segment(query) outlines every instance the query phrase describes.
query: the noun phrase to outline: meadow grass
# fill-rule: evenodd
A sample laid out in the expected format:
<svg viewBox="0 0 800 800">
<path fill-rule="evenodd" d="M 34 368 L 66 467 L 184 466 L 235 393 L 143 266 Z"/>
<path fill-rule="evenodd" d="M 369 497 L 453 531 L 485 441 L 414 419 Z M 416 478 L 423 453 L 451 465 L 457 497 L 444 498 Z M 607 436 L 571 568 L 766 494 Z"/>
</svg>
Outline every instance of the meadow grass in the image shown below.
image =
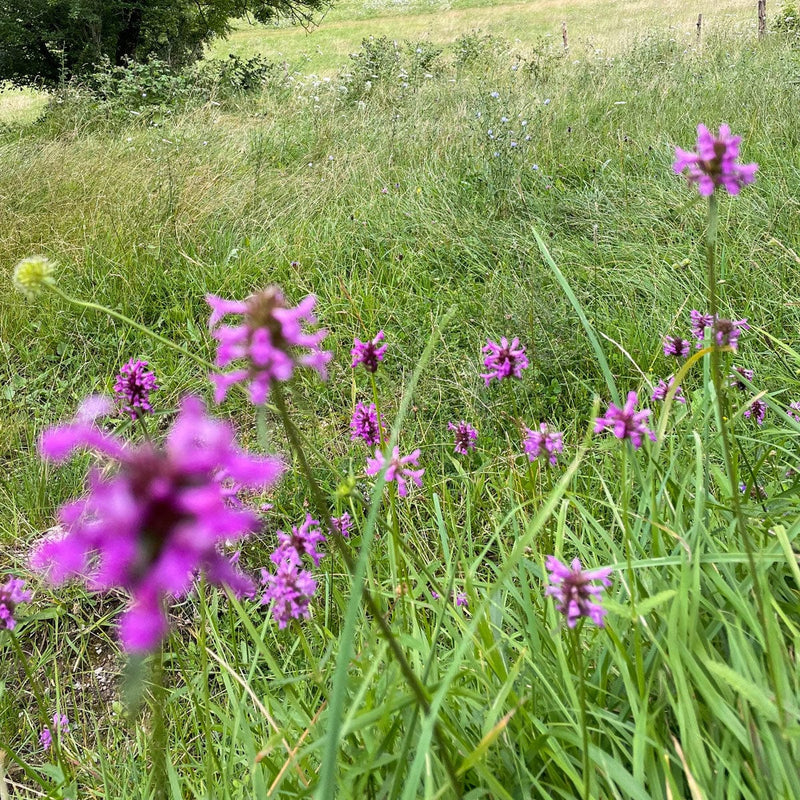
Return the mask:
<svg viewBox="0 0 800 800">
<path fill-rule="evenodd" d="M 75 308 L 51 292 L 26 303 L 10 284 L 14 263 L 35 252 L 57 261 L 59 288 L 125 315 L 205 359 L 213 358 L 204 294 L 238 298 L 277 282 L 293 303 L 313 292 L 334 358 L 327 383 L 305 374 L 286 389 L 288 407 L 330 514 L 349 509 L 357 522 L 348 559 L 331 547 L 319 570 L 311 617 L 280 631 L 265 607 L 205 588 L 178 603 L 162 658 L 165 692 L 149 662 L 124 661 L 114 627 L 125 597 L 88 595 L 78 584 L 55 590 L 33 577 L 34 601 L 19 608 L 19 641 L 48 706 L 41 710 L 6 637 L 0 640 L 0 784 L 14 797 L 142 798 L 367 797 L 751 798 L 800 796 L 797 766 L 798 692 L 797 438 L 800 428 L 784 411 L 800 395 L 795 286 L 800 249 L 797 109 L 799 62 L 792 38 L 736 35 L 686 42 L 653 32 L 611 56 L 584 45 L 565 56 L 557 42 L 514 43 L 474 33 L 434 59 L 423 45 L 376 40 L 325 79 L 293 71 L 272 77 L 261 93 L 136 109 L 72 93 L 34 125 L 2 133 L 0 253 L 0 459 L 0 529 L 5 573 L 25 574 L 29 548 L 54 522 L 58 505 L 80 492 L 87 460 L 56 468 L 38 459 L 34 444 L 45 427 L 70 417 L 82 396 L 111 390 L 114 375 L 129 357 L 147 358 L 161 385 L 150 433 L 159 437 L 183 393 L 210 394 L 205 370 L 178 351 L 104 314 Z M 670 169 L 675 145 L 691 146 L 697 122 L 728 122 L 743 138 L 743 159 L 760 163 L 755 185 L 720 201 L 718 270 L 721 313 L 751 322 L 734 363 L 756 370 L 749 391 L 726 393 L 738 474 L 746 486 L 737 518 L 707 357 L 694 362 L 683 379 L 687 406 L 647 403 L 652 385 L 673 370 L 660 350 L 664 333 L 687 333 L 689 309 L 706 307 L 705 204 Z M 420 446 L 424 486 L 396 504 L 364 472 L 368 449 L 348 436 L 352 406 L 373 396 L 366 373 L 350 369 L 349 348 L 384 329 L 389 350 L 376 378 L 382 409 L 405 453 Z M 283 454 L 290 468 L 272 494 L 262 533 L 243 544 L 241 562 L 248 570 L 267 565 L 276 530 L 299 524 L 316 501 L 274 404 L 267 413 L 267 449 Z M 585 624 L 575 636 L 544 592 L 549 555 L 614 569 L 605 628 Z M 637 450 L 591 433 L 597 411 L 634 388 L 649 406 L 660 441 Z M 532 362 L 519 381 L 484 386 L 481 346 L 504 335 L 520 337 Z M 522 453 L 520 425 L 564 430 L 565 452 L 557 467 L 529 464 Z M 241 393 L 220 407 L 248 448 L 263 448 L 254 409 Z M 41 718 L 59 710 L 71 718 L 58 760 L 38 746 Z M 478 449 L 465 458 L 454 455 L 448 422 L 461 418 L 479 428 Z M 743 413 L 760 392 L 770 405 L 763 428 Z M 468 608 L 431 597 L 466 593 Z M 361 583 L 380 608 L 377 616 L 361 602 Z"/>
</svg>

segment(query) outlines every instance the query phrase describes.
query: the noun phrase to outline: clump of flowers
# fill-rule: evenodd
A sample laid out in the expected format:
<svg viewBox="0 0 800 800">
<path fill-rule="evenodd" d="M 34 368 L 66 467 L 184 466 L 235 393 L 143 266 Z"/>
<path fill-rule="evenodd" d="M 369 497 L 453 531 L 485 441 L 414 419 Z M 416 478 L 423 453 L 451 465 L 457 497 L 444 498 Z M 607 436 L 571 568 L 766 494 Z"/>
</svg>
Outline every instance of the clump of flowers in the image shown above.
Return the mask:
<svg viewBox="0 0 800 800">
<path fill-rule="evenodd" d="M 278 624 L 279 629 L 284 629 L 291 619 L 310 616 L 310 602 L 316 590 L 316 583 L 310 572 L 301 568 L 287 559 L 278 564 L 276 572 L 272 574 L 262 569 L 262 582 L 266 587 L 261 599 L 261 605 L 271 604 L 271 612 Z"/>
<path fill-rule="evenodd" d="M 730 388 L 734 388 L 740 391 L 745 391 L 749 387 L 743 382 L 742 378 L 752 383 L 754 376 L 754 371 L 743 367 L 734 366 L 733 371 L 730 376 L 729 384 Z"/>
<path fill-rule="evenodd" d="M 660 379 L 658 384 L 654 389 L 651 398 L 654 401 L 665 401 L 668 392 L 672 389 L 674 382 L 674 376 L 669 376 L 666 380 Z M 686 404 L 686 399 L 683 393 L 682 387 L 679 385 L 676 390 L 674 396 L 675 402 Z"/>
<path fill-rule="evenodd" d="M 24 589 L 25 581 L 17 578 L 9 578 L 4 584 L 0 585 L 0 631 L 4 629 L 10 630 L 14 630 L 16 626 L 16 620 L 14 615 L 16 607 L 20 604 L 30 602 L 32 595 L 30 591 Z"/>
<path fill-rule="evenodd" d="M 742 137 L 731 135 L 729 125 L 722 124 L 716 137 L 704 124 L 699 124 L 697 129 L 698 135 L 695 153 L 676 147 L 674 169 L 677 174 L 687 171 L 688 182 L 697 184 L 699 193 L 703 196 L 711 196 L 716 188 L 722 186 L 732 195 L 737 195 L 742 187 L 753 182 L 758 167 L 756 163 L 744 164 L 735 163 L 739 156 L 739 147 Z"/>
<path fill-rule="evenodd" d="M 288 534 L 277 530 L 279 545 L 273 553 L 271 559 L 274 563 L 279 564 L 285 561 L 298 565 L 302 562 L 302 555 L 308 555 L 317 567 L 324 554 L 316 549 L 317 544 L 324 543 L 327 539 L 321 530 L 319 521 L 314 519 L 307 513 L 304 522 L 299 526 L 292 526 L 292 533 Z"/>
<path fill-rule="evenodd" d="M 640 411 L 635 411 L 638 400 L 637 392 L 633 391 L 628 393 L 625 405 L 621 409 L 612 402 L 605 415 L 596 419 L 594 432 L 599 433 L 609 428 L 617 439 L 622 440 L 626 439 L 630 440 L 636 450 L 640 447 L 645 436 L 656 442 L 655 433 L 646 426 L 645 422 L 652 412 L 647 408 Z"/>
<path fill-rule="evenodd" d="M 380 330 L 372 340 L 366 342 L 362 342 L 357 338 L 354 339 L 354 344 L 351 350 L 352 362 L 351 366 L 354 368 L 360 364 L 370 373 L 374 373 L 377 371 L 379 364 L 383 359 L 388 346 L 379 344 L 384 338 L 384 331 Z"/>
<path fill-rule="evenodd" d="M 385 479 L 387 483 L 395 480 L 399 497 L 405 497 L 408 492 L 407 482 L 411 481 L 418 487 L 422 487 L 422 477 L 425 469 L 409 469 L 407 465 L 411 464 L 417 467 L 421 449 L 416 449 L 407 456 L 401 457 L 399 453 L 399 447 L 395 446 L 387 465 L 387 461 L 384 455 L 380 450 L 376 449 L 374 458 L 367 458 L 366 474 L 371 477 L 377 476 L 386 465 Z"/>
<path fill-rule="evenodd" d="M 454 452 L 461 455 L 467 455 L 469 451 L 474 450 L 476 446 L 475 442 L 478 436 L 477 430 L 465 421 L 462 420 L 458 423 L 448 422 L 448 429 L 454 431 Z"/>
<path fill-rule="evenodd" d="M 607 612 L 598 600 L 604 588 L 611 585 L 610 576 L 612 568 L 604 568 L 588 571 L 583 570 L 579 559 L 573 559 L 570 568 L 553 556 L 548 556 L 546 561 L 549 583 L 545 590 L 545 595 L 555 597 L 557 601 L 556 609 L 566 617 L 568 627 L 574 628 L 581 617 L 589 618 L 601 628 L 604 624 L 604 617 Z M 596 580 L 601 585 L 595 585 Z"/>
<path fill-rule="evenodd" d="M 203 403 L 197 397 L 186 397 L 162 449 L 149 442 L 135 446 L 80 419 L 45 432 L 39 446 L 44 459 L 62 461 L 78 448 L 92 450 L 118 464 L 115 471 L 91 469 L 85 495 L 62 506 L 59 516 L 64 536 L 44 539 L 34 552 L 30 563 L 56 583 L 72 576 L 83 576 L 92 590 L 106 590 L 118 586 L 131 594 L 131 602 L 120 621 L 120 637 L 127 651 L 149 651 L 159 644 L 169 628 L 165 608 L 168 598 L 184 596 L 191 588 L 195 572 L 203 570 L 211 583 L 228 586 L 242 595 L 252 591 L 251 581 L 236 569 L 220 549 L 223 543 L 239 539 L 260 528 L 258 515 L 231 502 L 223 482 L 231 481 L 244 488 L 263 489 L 275 483 L 284 468 L 277 458 L 255 456 L 236 447 L 231 426 L 207 416 Z"/>
<path fill-rule="evenodd" d="M 541 423 L 538 430 L 524 428 L 525 437 L 523 441 L 524 450 L 531 462 L 543 457 L 547 459 L 551 465 L 556 465 L 558 460 L 558 454 L 563 452 L 563 433 L 550 430 L 547 424 Z"/>
<path fill-rule="evenodd" d="M 722 319 L 709 313 L 704 314 L 696 310 L 690 311 L 692 333 L 696 341 L 696 346 L 699 350 L 704 344 L 706 329 L 710 327 L 712 331 L 712 341 L 719 347 L 730 347 L 734 352 L 738 350 L 738 340 L 741 333 L 750 329 L 747 319 L 735 320 Z"/>
<path fill-rule="evenodd" d="M 379 444 L 381 437 L 381 427 L 378 418 L 377 408 L 373 402 L 367 405 L 362 402 L 358 402 L 350 422 L 351 434 L 351 440 L 362 439 L 367 445 L 372 446 Z"/>
<path fill-rule="evenodd" d="M 60 737 L 69 732 L 69 721 L 67 715 L 56 712 L 53 717 L 53 723 L 52 730 L 48 725 L 42 730 L 39 737 L 41 746 L 45 751 L 51 748 L 53 740 L 53 733 Z"/>
<path fill-rule="evenodd" d="M 317 299 L 309 294 L 294 308 L 287 306 L 284 295 L 278 287 L 272 286 L 251 296 L 244 301 L 228 301 L 214 295 L 207 295 L 206 300 L 212 309 L 208 325 L 218 343 L 215 365 L 223 368 L 235 361 L 242 360 L 245 365 L 232 371 L 212 374 L 210 378 L 215 387 L 215 401 L 221 403 L 231 385 L 246 382 L 253 404 L 264 404 L 273 381 L 289 381 L 297 365 L 307 366 L 317 371 L 324 380 L 327 376 L 327 364 L 332 356 L 331 352 L 320 350 L 320 344 L 328 332 L 322 329 L 310 333 L 304 330 L 304 324 L 314 325 L 316 321 L 313 311 Z M 235 326 L 219 324 L 226 315 L 241 315 L 242 323 Z"/>
<path fill-rule="evenodd" d="M 17 263 L 14 269 L 12 278 L 13 286 L 30 300 L 34 299 L 44 286 L 55 284 L 55 265 L 44 256 L 35 255 L 26 258 Z"/>
<path fill-rule="evenodd" d="M 153 412 L 150 400 L 150 393 L 159 389 L 153 372 L 147 370 L 148 362 L 131 358 L 120 370 L 113 388 L 123 405 L 122 410 L 130 415 L 132 420 L 136 420 L 140 414 Z"/>
<path fill-rule="evenodd" d="M 511 377 L 520 378 L 523 369 L 527 368 L 529 363 L 525 353 L 525 346 L 520 346 L 519 339 L 515 338 L 509 343 L 506 337 L 502 337 L 499 344 L 491 340 L 487 340 L 487 344 L 481 349 L 485 356 L 484 363 L 487 373 L 480 375 L 485 381 L 485 386 L 489 385 L 492 379 L 503 380 Z"/>
<path fill-rule="evenodd" d="M 349 538 L 352 527 L 352 519 L 348 512 L 344 511 L 340 517 L 331 517 L 330 521 L 332 528 L 344 538 Z"/>
<path fill-rule="evenodd" d="M 743 417 L 752 419 L 757 423 L 759 427 L 763 425 L 768 407 L 766 402 L 762 399 L 755 399 L 743 413 Z"/>
<path fill-rule="evenodd" d="M 675 337 L 667 335 L 664 340 L 663 347 L 664 355 L 669 357 L 684 358 L 688 356 L 691 348 L 691 345 L 689 341 L 680 337 Z"/>
</svg>

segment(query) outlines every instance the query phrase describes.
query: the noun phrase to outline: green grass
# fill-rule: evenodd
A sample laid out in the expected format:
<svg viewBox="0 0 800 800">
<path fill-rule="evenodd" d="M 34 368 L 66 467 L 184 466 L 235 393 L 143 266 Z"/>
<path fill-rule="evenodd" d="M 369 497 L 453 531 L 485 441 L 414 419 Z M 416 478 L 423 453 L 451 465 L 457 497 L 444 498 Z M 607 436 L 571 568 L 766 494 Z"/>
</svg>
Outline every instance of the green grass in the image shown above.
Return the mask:
<svg viewBox="0 0 800 800">
<path fill-rule="evenodd" d="M 429 63 L 412 47 L 373 44 L 373 63 L 341 57 L 328 82 L 293 69 L 255 94 L 150 109 L 69 96 L 35 124 L 0 133 L 0 460 L 0 532 L 4 572 L 28 575 L 37 595 L 20 613 L 19 639 L 47 698 L 44 716 L 64 710 L 72 721 L 62 751 L 84 798 L 328 797 L 455 798 L 446 770 L 451 762 L 466 798 L 580 798 L 588 774 L 591 798 L 786 798 L 798 796 L 798 683 L 797 426 L 782 410 L 800 394 L 796 290 L 800 140 L 795 125 L 800 64 L 792 41 L 743 33 L 687 44 L 655 31 L 608 55 L 579 43 L 566 58 L 557 39 L 518 44 L 474 35 Z M 326 384 L 307 374 L 289 386 L 289 405 L 331 512 L 351 508 L 358 530 L 349 543 L 357 574 L 333 551 L 321 562 L 312 618 L 280 632 L 265 608 L 212 590 L 180 601 L 163 655 L 167 696 L 129 717 L 123 695 L 143 688 L 134 663 L 125 677 L 114 626 L 125 598 L 88 595 L 79 584 L 53 590 L 25 571 L 27 553 L 64 501 L 80 492 L 87 461 L 47 467 L 35 455 L 35 439 L 92 391 L 110 391 L 116 371 L 130 356 L 148 358 L 161 386 L 150 431 L 160 437 L 182 393 L 210 394 L 204 371 L 174 350 L 99 313 L 76 310 L 51 293 L 25 303 L 10 285 L 13 264 L 34 252 L 57 260 L 59 285 L 74 295 L 104 304 L 207 358 L 213 357 L 204 294 L 238 298 L 277 282 L 293 303 L 313 292 L 335 357 Z M 613 393 L 641 392 L 674 369 L 660 352 L 664 333 L 687 333 L 689 309 L 705 307 L 705 206 L 671 169 L 674 145 L 691 146 L 697 122 L 728 123 L 743 136 L 743 159 L 760 163 L 756 184 L 736 198 L 722 197 L 718 264 L 722 312 L 751 321 L 735 363 L 755 370 L 754 392 L 727 392 L 740 480 L 764 488 L 766 499 L 742 495 L 746 535 L 737 524 L 705 359 L 691 367 L 685 379 L 687 406 L 652 407 L 661 442 L 634 452 L 610 438 L 589 436 L 592 418 Z M 402 453 L 420 446 L 425 485 L 399 504 L 400 549 L 394 549 L 390 503 L 364 474 L 366 449 L 348 438 L 351 407 L 372 395 L 366 374 L 350 370 L 349 347 L 382 328 L 390 348 L 376 380 L 386 419 L 397 428 Z M 38 745 L 39 710 L 7 639 L 0 634 L 0 741 L 10 797 L 32 797 L 57 776 Z M 543 592 L 545 556 L 614 568 L 606 628 L 582 627 L 578 645 Z M 243 547 L 242 565 L 253 571 L 267 563 L 277 529 L 300 523 L 313 497 L 275 412 L 268 412 L 269 450 L 284 454 L 291 468 L 271 496 L 264 531 Z M 519 382 L 483 385 L 481 346 L 504 335 L 521 337 L 532 363 Z M 565 432 L 565 458 L 552 470 L 521 457 L 521 426 L 543 422 Z M 389 644 L 357 595 L 360 579 L 379 603 L 406 661 L 429 697 L 424 714 Z M 247 447 L 259 449 L 255 412 L 238 393 L 221 407 Z M 448 421 L 468 419 L 480 430 L 479 449 L 465 460 L 454 456 Z M 166 787 L 149 783 L 158 757 L 155 708 L 163 709 L 167 733 Z M 742 415 L 757 391 L 771 406 L 763 429 Z M 431 599 L 429 586 L 467 593 L 468 611 Z M 579 664 L 584 665 L 589 770 L 582 739 Z M 352 27 L 381 34 L 380 16 Z M 344 5 L 329 21 L 343 26 L 352 10 Z M 356 494 L 336 492 L 352 476 Z"/>
</svg>

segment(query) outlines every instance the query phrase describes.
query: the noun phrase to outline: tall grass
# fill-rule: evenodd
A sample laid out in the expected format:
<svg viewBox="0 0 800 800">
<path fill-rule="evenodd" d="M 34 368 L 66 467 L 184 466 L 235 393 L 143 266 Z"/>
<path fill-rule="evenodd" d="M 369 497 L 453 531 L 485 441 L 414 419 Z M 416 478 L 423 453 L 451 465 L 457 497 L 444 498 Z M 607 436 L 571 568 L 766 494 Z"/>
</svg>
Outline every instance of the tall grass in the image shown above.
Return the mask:
<svg viewBox="0 0 800 800">
<path fill-rule="evenodd" d="M 61 759 L 83 798 L 247 798 L 256 797 L 580 797 L 745 798 L 798 796 L 798 705 L 797 424 L 783 411 L 798 395 L 798 308 L 793 291 L 800 241 L 796 223 L 798 62 L 791 38 L 709 40 L 690 48 L 653 34 L 614 58 L 589 50 L 567 56 L 545 44 L 523 51 L 477 34 L 421 67 L 417 48 L 375 42 L 329 81 L 289 74 L 258 94 L 141 111 L 70 97 L 35 126 L 0 137 L 0 262 L 6 265 L 0 293 L 1 536 L 7 570 L 23 570 L 30 544 L 54 522 L 57 505 L 80 491 L 85 462 L 56 470 L 36 458 L 35 438 L 91 391 L 109 391 L 116 371 L 131 356 L 146 357 L 159 376 L 158 404 L 166 411 L 188 390 L 208 395 L 206 376 L 190 359 L 103 314 L 76 310 L 51 293 L 25 304 L 10 286 L 12 264 L 35 251 L 59 261 L 59 286 L 123 314 L 210 360 L 204 294 L 239 297 L 279 282 L 293 301 L 313 292 L 335 356 L 328 383 L 301 378 L 286 391 L 289 412 L 330 513 L 349 509 L 357 521 L 350 558 L 328 554 L 311 618 L 281 632 L 262 607 L 214 591 L 182 601 L 163 654 L 166 785 L 152 785 L 156 715 L 129 716 L 121 692 L 143 686 L 133 663 L 124 674 L 113 626 L 122 598 L 89 596 L 78 586 L 55 592 L 40 584 L 17 634 L 49 703 L 71 717 Z M 674 144 L 690 145 L 697 122 L 728 123 L 744 137 L 744 159 L 760 163 L 756 185 L 721 204 L 718 270 L 721 313 L 752 323 L 734 363 L 756 370 L 751 392 L 728 392 L 747 534 L 752 541 L 755 574 L 736 520 L 705 358 L 684 375 L 687 404 L 654 409 L 659 442 L 635 452 L 590 433 L 599 406 L 636 388 L 642 397 L 671 369 L 661 352 L 662 335 L 687 329 L 690 308 L 705 309 L 705 207 L 670 169 Z M 425 485 L 394 511 L 363 473 L 367 450 L 348 439 L 351 407 L 372 394 L 365 376 L 350 370 L 349 347 L 383 327 L 390 345 L 376 388 L 404 452 L 421 446 Z M 14 797 L 39 796 L 62 779 L 38 747 L 39 709 L 4 643 L 0 703 L 0 780 Z M 606 626 L 571 635 L 545 592 L 544 558 L 550 554 L 614 569 Z M 243 547 L 242 564 L 263 566 L 277 530 L 300 521 L 314 498 L 276 410 L 267 414 L 270 446 L 294 466 L 273 495 L 263 534 Z M 532 363 L 520 382 L 484 387 L 480 347 L 502 335 L 521 337 Z M 527 468 L 519 428 L 542 420 L 565 432 L 566 457 L 557 468 Z M 465 460 L 453 454 L 447 422 L 467 418 L 479 429 L 479 449 Z M 248 446 L 258 448 L 255 413 L 242 395 L 222 406 Z M 389 642 L 358 594 L 362 581 L 397 639 Z M 771 407 L 762 429 L 744 415 L 747 406 L 762 391 Z M 396 645 L 422 688 L 424 705 L 397 660 Z M 468 595 L 467 610 L 446 601 L 454 589 Z M 402 532 L 401 566 L 394 562 L 393 529 Z"/>
</svg>

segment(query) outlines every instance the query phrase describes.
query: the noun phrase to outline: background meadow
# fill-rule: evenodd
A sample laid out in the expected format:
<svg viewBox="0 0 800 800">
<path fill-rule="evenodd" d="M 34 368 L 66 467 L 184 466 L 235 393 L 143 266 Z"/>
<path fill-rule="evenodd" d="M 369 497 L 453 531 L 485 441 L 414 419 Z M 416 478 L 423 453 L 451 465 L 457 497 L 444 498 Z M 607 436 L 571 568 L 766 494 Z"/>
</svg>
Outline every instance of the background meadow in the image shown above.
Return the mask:
<svg viewBox="0 0 800 800">
<path fill-rule="evenodd" d="M 320 320 L 334 354 L 327 383 L 304 374 L 286 389 L 292 415 L 332 513 L 349 510 L 357 523 L 349 544 L 430 704 L 423 712 L 372 614 L 348 610 L 352 579 L 333 548 L 317 570 L 312 616 L 280 631 L 266 608 L 219 592 L 195 593 L 173 610 L 174 632 L 163 649 L 166 779 L 154 782 L 154 716 L 146 704 L 135 716 L 127 703 L 136 687 L 155 693 L 148 664 L 128 663 L 116 643 L 122 597 L 89 595 L 79 584 L 56 590 L 29 576 L 34 601 L 20 608 L 18 636 L 50 708 L 70 716 L 59 767 L 41 750 L 38 702 L 10 646 L 0 637 L 0 797 L 172 798 L 331 797 L 678 798 L 799 797 L 797 659 L 800 570 L 796 559 L 798 426 L 783 410 L 800 397 L 800 50 L 791 23 L 756 40 L 754 3 L 513 5 L 340 4 L 310 37 L 296 29 L 238 29 L 210 53 L 206 73 L 171 76 L 156 64 L 101 77 L 48 98 L 0 94 L 0 574 L 28 574 L 30 545 L 54 524 L 58 506 L 80 492 L 87 460 L 47 466 L 36 455 L 36 438 L 91 392 L 110 392 L 119 367 L 130 358 L 146 358 L 158 376 L 153 433 L 165 431 L 180 397 L 190 391 L 211 399 L 205 371 L 178 352 L 96 311 L 77 311 L 51 293 L 26 303 L 11 284 L 13 265 L 31 253 L 57 261 L 59 287 L 102 304 L 211 360 L 215 347 L 207 329 L 206 293 L 238 298 L 279 283 L 292 303 L 316 295 Z M 690 309 L 705 310 L 705 205 L 671 168 L 675 144 L 689 147 L 698 121 L 743 135 L 743 159 L 759 163 L 755 185 L 721 201 L 718 250 L 720 313 L 749 319 L 735 364 L 755 370 L 752 386 L 728 393 L 753 561 L 737 529 L 713 411 L 712 388 L 702 360 L 683 380 L 687 406 L 649 402 L 651 387 L 674 370 L 662 352 L 663 335 L 688 335 Z M 398 582 L 384 504 L 371 522 L 362 442 L 351 442 L 349 420 L 356 401 L 370 401 L 369 380 L 349 366 L 353 337 L 371 338 L 379 328 L 389 346 L 376 387 L 404 453 L 420 447 L 423 487 L 398 504 L 405 579 Z M 578 641 L 544 595 L 546 555 L 614 568 L 605 629 L 585 625 Z M 263 531 L 243 545 L 241 563 L 248 570 L 267 564 L 276 531 L 301 522 L 314 503 L 274 409 L 268 415 L 268 447 L 292 466 L 270 496 Z M 615 439 L 588 436 L 613 392 L 633 391 L 652 409 L 660 443 L 626 452 Z M 520 381 L 484 386 L 481 354 L 486 339 L 519 336 L 531 362 Z M 520 423 L 565 431 L 559 466 L 530 465 L 522 452 Z M 256 414 L 242 394 L 232 393 L 219 412 L 258 450 Z M 466 457 L 455 455 L 449 421 L 469 420 L 479 431 L 478 448 Z M 760 393 L 770 403 L 763 427 L 743 414 Z M 467 594 L 467 607 L 431 598 L 431 587 Z M 587 724 L 581 728 L 580 674 L 585 674 Z M 569 21 L 568 53 L 560 43 L 560 19 Z M 693 24 L 702 9 L 707 32 L 698 41 Z M 342 632 L 353 630 L 341 665 Z"/>
</svg>

